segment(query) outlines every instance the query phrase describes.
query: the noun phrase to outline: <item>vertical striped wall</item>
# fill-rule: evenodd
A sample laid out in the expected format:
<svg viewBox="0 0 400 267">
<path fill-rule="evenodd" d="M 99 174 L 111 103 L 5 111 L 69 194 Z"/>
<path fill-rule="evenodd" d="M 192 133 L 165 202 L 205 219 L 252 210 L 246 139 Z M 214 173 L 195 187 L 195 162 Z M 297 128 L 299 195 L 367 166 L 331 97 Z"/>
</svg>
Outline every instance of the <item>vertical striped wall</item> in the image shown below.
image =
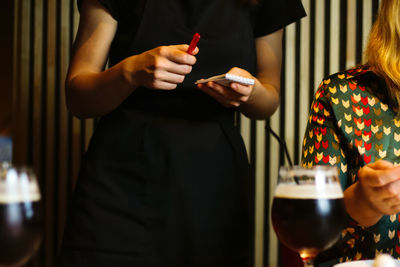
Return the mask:
<svg viewBox="0 0 400 267">
<path fill-rule="evenodd" d="M 45 231 L 43 246 L 34 260 L 27 266 L 42 267 L 52 267 L 65 222 L 67 205 L 75 183 L 81 157 L 86 148 L 94 127 L 94 120 L 79 120 L 71 116 L 65 108 L 64 89 L 64 81 L 73 39 L 75 35 L 79 18 L 74 0 L 14 0 L 15 14 L 13 82 L 13 122 L 14 162 L 32 165 L 39 177 L 44 200 L 45 219 L 44 223 Z M 254 244 L 255 248 L 254 263 L 255 267 L 267 266 L 271 267 L 278 266 L 278 251 L 277 240 L 271 227 L 269 216 L 272 193 L 276 184 L 278 167 L 286 162 L 277 142 L 265 130 L 265 126 L 269 126 L 285 138 L 294 161 L 298 164 L 300 157 L 302 136 L 305 129 L 311 99 L 323 76 L 353 66 L 362 61 L 362 50 L 375 13 L 380 0 L 302 0 L 309 16 L 288 27 L 284 37 L 284 56 L 282 82 L 282 104 L 273 117 L 267 121 L 251 121 L 244 117 L 240 116 L 240 126 L 248 151 L 252 167 L 255 189 L 255 235 Z"/>
<path fill-rule="evenodd" d="M 57 248 L 61 240 L 65 222 L 67 205 L 77 176 L 81 155 L 85 150 L 91 135 L 93 127 L 93 120 L 82 121 L 72 117 L 66 110 L 64 95 L 64 81 L 67 69 L 73 39 L 75 35 L 79 19 L 74 0 L 14 0 L 15 22 L 14 38 L 13 117 L 13 127 L 14 163 L 32 165 L 39 178 L 44 202 L 44 211 L 45 215 L 44 224 L 45 233 L 42 248 L 29 266 L 46 267 L 53 267 L 54 259 Z"/>
</svg>

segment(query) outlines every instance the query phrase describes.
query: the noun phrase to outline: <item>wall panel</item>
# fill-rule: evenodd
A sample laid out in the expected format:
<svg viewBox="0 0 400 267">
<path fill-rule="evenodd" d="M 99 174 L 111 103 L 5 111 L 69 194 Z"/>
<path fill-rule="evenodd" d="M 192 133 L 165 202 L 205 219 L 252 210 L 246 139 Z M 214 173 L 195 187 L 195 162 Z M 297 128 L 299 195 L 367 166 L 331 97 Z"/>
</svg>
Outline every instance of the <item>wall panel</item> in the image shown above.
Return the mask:
<svg viewBox="0 0 400 267">
<path fill-rule="evenodd" d="M 0 139 L 11 135 L 12 111 L 12 86 L 13 78 L 12 80 L 13 68 L 13 48 L 14 18 L 13 6 L 15 2 L 12 0 L 2 0 L 2 7 L 0 10 L 0 33 L 3 39 L 3 40 L 0 44 L 0 57 L 2 60 L 2 64 L 0 64 L 0 133 Z"/>
<path fill-rule="evenodd" d="M 15 10 L 14 67 L 13 112 L 14 116 L 13 125 L 14 163 L 32 165 L 38 176 L 43 196 L 45 217 L 44 224 L 45 233 L 41 250 L 28 266 L 53 267 L 57 250 L 61 241 L 66 218 L 67 206 L 77 177 L 81 156 L 87 145 L 93 130 L 93 120 L 82 121 L 71 116 L 66 109 L 64 91 L 64 80 L 66 75 L 73 39 L 76 33 L 79 16 L 75 1 L 65 0 L 14 0 Z"/>
</svg>

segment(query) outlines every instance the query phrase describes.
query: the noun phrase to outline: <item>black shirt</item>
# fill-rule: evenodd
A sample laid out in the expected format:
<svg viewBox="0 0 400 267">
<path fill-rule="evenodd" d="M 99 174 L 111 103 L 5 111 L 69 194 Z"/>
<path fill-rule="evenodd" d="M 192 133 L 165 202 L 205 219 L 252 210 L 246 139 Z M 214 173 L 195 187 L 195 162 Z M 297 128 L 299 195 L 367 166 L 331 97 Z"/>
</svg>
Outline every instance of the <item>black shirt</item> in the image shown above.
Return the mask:
<svg viewBox="0 0 400 267">
<path fill-rule="evenodd" d="M 200 51 L 192 71 L 176 90 L 154 90 L 146 88 L 138 88 L 115 110 L 100 119 L 82 164 L 64 237 L 61 260 L 61 267 L 113 266 L 168 267 L 249 267 L 251 234 L 249 166 L 245 147 L 240 135 L 233 122 L 234 109 L 226 109 L 211 97 L 196 89 L 193 83 L 196 79 L 203 78 L 228 71 L 232 66 L 240 67 L 254 74 L 256 70 L 255 38 L 271 33 L 305 15 L 299 0 L 264 1 L 259 6 L 245 7 L 232 0 L 99 0 L 118 22 L 118 29 L 110 51 L 110 61 L 111 65 L 131 55 L 137 54 L 161 45 L 189 43 L 194 33 L 199 32 L 202 37 L 198 45 Z"/>
</svg>

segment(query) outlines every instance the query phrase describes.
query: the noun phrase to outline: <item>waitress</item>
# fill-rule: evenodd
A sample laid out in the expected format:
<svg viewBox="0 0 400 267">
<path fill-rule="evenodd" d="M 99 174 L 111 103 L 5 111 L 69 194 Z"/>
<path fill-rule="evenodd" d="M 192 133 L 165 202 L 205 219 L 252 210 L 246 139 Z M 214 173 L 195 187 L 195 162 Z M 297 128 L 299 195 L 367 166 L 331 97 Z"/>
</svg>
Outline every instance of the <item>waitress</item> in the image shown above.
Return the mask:
<svg viewBox="0 0 400 267">
<path fill-rule="evenodd" d="M 85 0 L 78 3 L 81 14 L 79 28 L 66 81 L 67 104 L 71 113 L 80 118 L 100 118 L 83 161 L 68 219 L 59 265 L 65 267 L 157 266 L 186 267 L 248 267 L 250 260 L 249 171 L 245 148 L 240 135 L 234 125 L 234 114 L 238 109 L 251 119 L 266 119 L 275 111 L 279 103 L 280 75 L 282 51 L 282 28 L 306 15 L 299 0 L 263 1 L 241 0 Z M 230 84 L 224 86 L 211 82 L 197 86 L 194 81 L 227 72 L 256 80 L 254 85 Z M 195 31 L 201 34 L 201 40 L 192 54 L 187 53 L 188 45 Z M 109 67 L 104 69 L 108 59 Z"/>
</svg>

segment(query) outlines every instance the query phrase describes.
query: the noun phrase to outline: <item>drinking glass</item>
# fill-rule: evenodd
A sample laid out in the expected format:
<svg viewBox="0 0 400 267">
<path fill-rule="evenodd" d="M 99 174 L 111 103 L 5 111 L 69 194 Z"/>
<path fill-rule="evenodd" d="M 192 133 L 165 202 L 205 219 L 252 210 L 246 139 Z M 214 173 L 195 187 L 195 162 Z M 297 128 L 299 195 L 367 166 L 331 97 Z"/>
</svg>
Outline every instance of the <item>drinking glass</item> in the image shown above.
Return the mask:
<svg viewBox="0 0 400 267">
<path fill-rule="evenodd" d="M 273 227 L 280 241 L 289 248 L 297 252 L 302 259 L 305 267 L 312 267 L 316 256 L 320 252 L 327 249 L 337 241 L 345 224 L 346 213 L 344 208 L 343 193 L 338 177 L 338 172 L 335 167 L 321 166 L 316 166 L 310 169 L 306 169 L 298 166 L 292 167 L 281 167 L 279 171 L 279 180 L 275 191 L 272 208 L 272 221 Z"/>
<path fill-rule="evenodd" d="M 42 234 L 42 221 L 41 196 L 37 179 L 31 168 L 25 167 L 16 167 L 6 163 L 0 163 L 0 258 L 0 267 L 20 266 L 26 263 L 36 251 L 40 245 Z"/>
</svg>

